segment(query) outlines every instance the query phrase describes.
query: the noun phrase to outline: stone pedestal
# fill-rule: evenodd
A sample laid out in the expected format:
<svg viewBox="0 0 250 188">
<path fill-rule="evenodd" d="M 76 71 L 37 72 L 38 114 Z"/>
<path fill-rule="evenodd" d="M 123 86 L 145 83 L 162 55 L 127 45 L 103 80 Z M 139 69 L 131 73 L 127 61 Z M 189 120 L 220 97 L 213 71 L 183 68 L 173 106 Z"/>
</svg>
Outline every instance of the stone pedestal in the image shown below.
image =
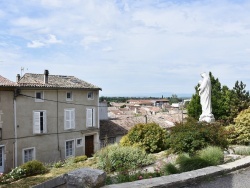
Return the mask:
<svg viewBox="0 0 250 188">
<path fill-rule="evenodd" d="M 210 114 L 206 115 L 202 114 L 199 119 L 200 122 L 204 121 L 209 123 L 214 122 L 215 122 L 215 119 L 213 114 Z"/>
</svg>

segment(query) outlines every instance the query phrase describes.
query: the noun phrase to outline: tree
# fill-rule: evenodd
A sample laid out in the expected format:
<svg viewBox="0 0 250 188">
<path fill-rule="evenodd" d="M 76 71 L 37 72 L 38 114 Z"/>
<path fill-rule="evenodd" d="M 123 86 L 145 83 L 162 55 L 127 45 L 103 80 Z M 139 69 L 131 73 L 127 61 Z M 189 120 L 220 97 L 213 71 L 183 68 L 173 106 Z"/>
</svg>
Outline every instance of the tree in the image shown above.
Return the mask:
<svg viewBox="0 0 250 188">
<path fill-rule="evenodd" d="M 235 85 L 232 91 L 231 102 L 230 107 L 231 105 L 230 112 L 229 121 L 232 122 L 237 116 L 241 111 L 246 109 L 249 108 L 250 104 L 250 98 L 249 91 L 246 91 L 245 89 L 246 85 L 242 82 L 236 81 Z"/>
<path fill-rule="evenodd" d="M 196 90 L 196 94 L 193 95 L 191 100 L 187 106 L 188 114 L 189 117 L 192 117 L 196 119 L 197 120 L 198 120 L 200 115 L 201 115 L 202 109 L 200 102 L 200 97 L 198 93 L 198 86 L 196 86 L 195 89 Z"/>
<path fill-rule="evenodd" d="M 169 99 L 170 104 L 177 103 L 179 102 L 178 96 L 176 94 L 172 94 L 172 95 Z"/>
<path fill-rule="evenodd" d="M 250 141 L 250 108 L 249 108 L 240 112 L 234 120 L 234 124 L 231 125 L 227 127 L 231 132 L 231 133 L 228 138 L 231 144 L 240 144 L 249 145 Z"/>
</svg>

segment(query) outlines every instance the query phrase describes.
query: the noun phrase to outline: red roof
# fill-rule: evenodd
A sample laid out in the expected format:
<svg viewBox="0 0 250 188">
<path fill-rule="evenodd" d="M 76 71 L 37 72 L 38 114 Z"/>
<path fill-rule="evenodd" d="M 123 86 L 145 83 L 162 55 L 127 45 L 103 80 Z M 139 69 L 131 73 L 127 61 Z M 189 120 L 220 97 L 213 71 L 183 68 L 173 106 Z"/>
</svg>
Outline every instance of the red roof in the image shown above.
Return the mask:
<svg viewBox="0 0 250 188">
<path fill-rule="evenodd" d="M 16 86 L 16 83 L 11 81 L 4 77 L 0 75 L 0 86 Z"/>
</svg>

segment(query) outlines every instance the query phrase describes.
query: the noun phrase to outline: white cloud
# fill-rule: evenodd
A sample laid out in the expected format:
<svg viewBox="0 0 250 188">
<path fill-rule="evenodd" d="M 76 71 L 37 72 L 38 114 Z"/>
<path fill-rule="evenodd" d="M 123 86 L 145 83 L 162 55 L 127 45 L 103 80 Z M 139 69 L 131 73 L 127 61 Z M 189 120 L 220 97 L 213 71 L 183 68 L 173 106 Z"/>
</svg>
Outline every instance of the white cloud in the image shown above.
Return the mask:
<svg viewBox="0 0 250 188">
<path fill-rule="evenodd" d="M 32 48 L 39 48 L 45 46 L 45 44 L 39 41 L 35 40 L 30 42 L 27 44 L 27 47 Z"/>
<path fill-rule="evenodd" d="M 49 34 L 48 39 L 46 42 L 49 44 L 55 44 L 62 43 L 62 41 L 57 39 L 55 35 Z"/>
<path fill-rule="evenodd" d="M 27 46 L 27 47 L 32 48 L 38 48 L 49 45 L 50 44 L 58 44 L 62 43 L 62 41 L 57 39 L 55 35 L 49 34 L 47 38 L 43 40 L 34 40 L 28 43 Z"/>
</svg>

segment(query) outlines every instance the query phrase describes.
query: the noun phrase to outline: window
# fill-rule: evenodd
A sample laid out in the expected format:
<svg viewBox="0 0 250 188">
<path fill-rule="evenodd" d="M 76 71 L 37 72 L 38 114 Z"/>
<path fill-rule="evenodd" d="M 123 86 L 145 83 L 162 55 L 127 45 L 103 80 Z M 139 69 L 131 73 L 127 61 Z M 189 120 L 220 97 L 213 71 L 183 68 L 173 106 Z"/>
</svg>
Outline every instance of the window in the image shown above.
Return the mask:
<svg viewBox="0 0 250 188">
<path fill-rule="evenodd" d="M 94 98 L 94 93 L 92 92 L 88 92 L 88 99 L 89 99 L 93 100 Z"/>
<path fill-rule="evenodd" d="M 2 144 L 0 147 L 0 173 L 3 173 L 4 171 L 4 147 Z"/>
<path fill-rule="evenodd" d="M 46 111 L 33 111 L 33 133 L 36 134 L 46 133 L 47 132 L 46 117 Z"/>
<path fill-rule="evenodd" d="M 25 163 L 32 160 L 35 160 L 35 148 L 25 148 L 27 149 L 23 149 L 23 163 Z"/>
<path fill-rule="evenodd" d="M 83 139 L 82 138 L 78 138 L 77 140 L 76 138 L 76 147 L 80 147 L 83 146 Z"/>
<path fill-rule="evenodd" d="M 72 93 L 73 92 L 69 91 L 67 92 L 66 93 L 66 101 L 72 101 L 73 99 Z"/>
<path fill-rule="evenodd" d="M 42 91 L 36 91 L 35 94 L 35 102 L 44 102 L 44 92 Z"/>
<path fill-rule="evenodd" d="M 64 126 L 65 130 L 68 129 L 74 129 L 75 127 L 75 109 L 64 109 Z"/>
<path fill-rule="evenodd" d="M 87 127 L 94 127 L 95 125 L 94 110 L 95 112 L 94 108 L 87 108 L 86 117 L 86 123 Z"/>
<path fill-rule="evenodd" d="M 74 140 L 69 140 L 65 142 L 65 154 L 66 158 L 71 157 L 75 155 Z"/>
</svg>

